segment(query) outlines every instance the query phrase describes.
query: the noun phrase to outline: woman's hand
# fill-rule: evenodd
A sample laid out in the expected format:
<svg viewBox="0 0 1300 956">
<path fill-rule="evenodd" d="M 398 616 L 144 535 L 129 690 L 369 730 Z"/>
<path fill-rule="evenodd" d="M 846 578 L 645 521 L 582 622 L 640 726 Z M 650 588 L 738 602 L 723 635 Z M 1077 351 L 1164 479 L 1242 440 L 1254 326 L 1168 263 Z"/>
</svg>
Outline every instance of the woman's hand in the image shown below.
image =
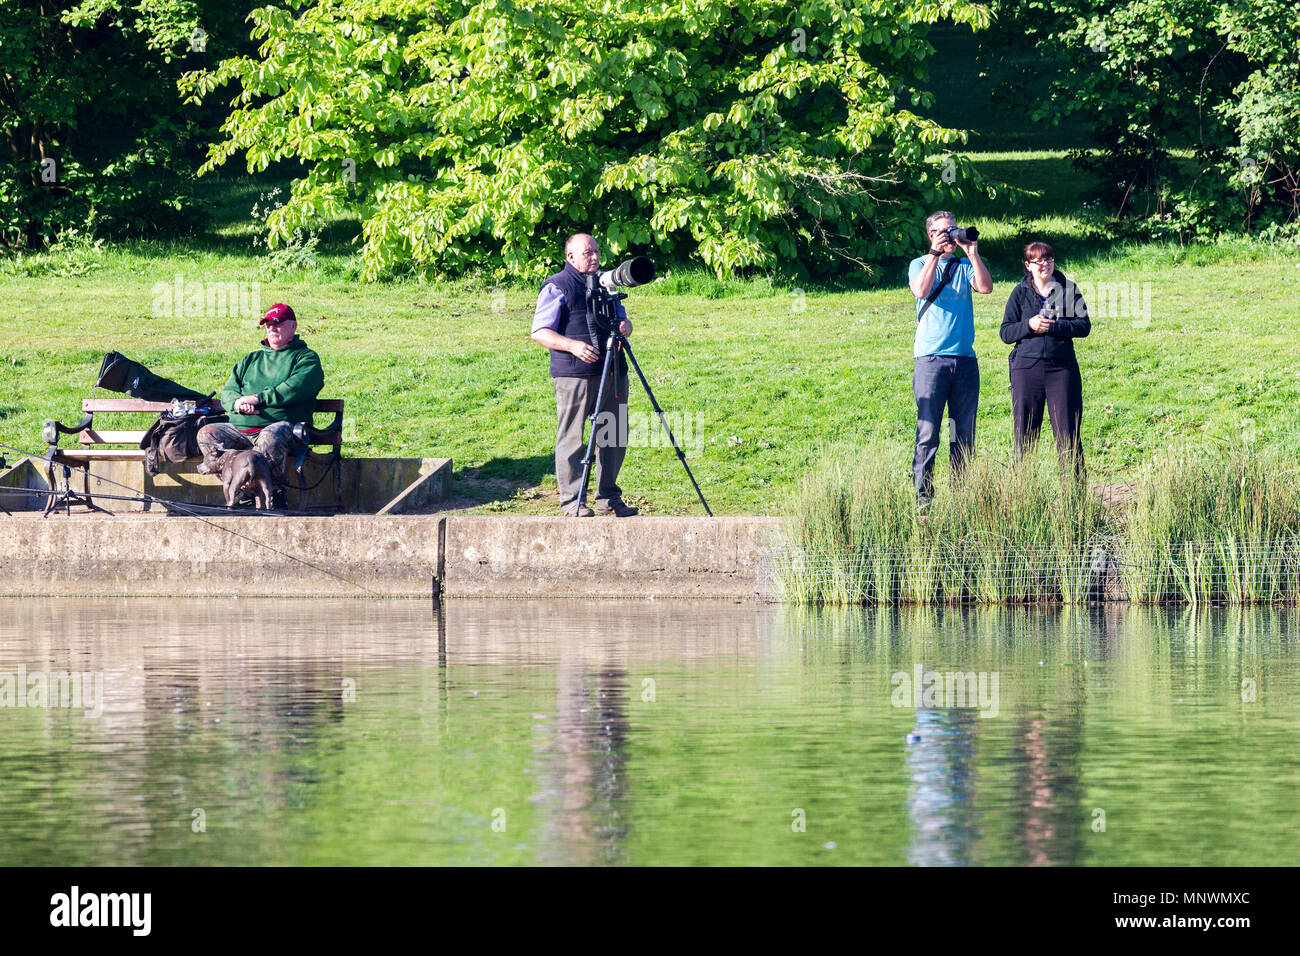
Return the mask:
<svg viewBox="0 0 1300 956">
<path fill-rule="evenodd" d="M 1039 314 L 1031 318 L 1028 323 L 1031 330 L 1037 333 L 1042 334 L 1047 333 L 1056 321 Z"/>
</svg>

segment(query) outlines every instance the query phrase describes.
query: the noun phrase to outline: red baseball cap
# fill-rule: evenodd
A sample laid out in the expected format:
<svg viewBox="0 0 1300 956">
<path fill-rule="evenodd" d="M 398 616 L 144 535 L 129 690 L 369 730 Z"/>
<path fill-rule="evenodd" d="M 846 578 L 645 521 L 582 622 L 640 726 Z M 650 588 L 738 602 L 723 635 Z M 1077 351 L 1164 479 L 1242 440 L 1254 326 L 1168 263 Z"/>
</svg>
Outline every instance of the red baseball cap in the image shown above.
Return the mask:
<svg viewBox="0 0 1300 956">
<path fill-rule="evenodd" d="M 268 310 L 260 321 L 258 325 L 277 325 L 286 321 L 296 321 L 295 313 L 289 305 L 281 303 L 277 303 Z"/>
</svg>

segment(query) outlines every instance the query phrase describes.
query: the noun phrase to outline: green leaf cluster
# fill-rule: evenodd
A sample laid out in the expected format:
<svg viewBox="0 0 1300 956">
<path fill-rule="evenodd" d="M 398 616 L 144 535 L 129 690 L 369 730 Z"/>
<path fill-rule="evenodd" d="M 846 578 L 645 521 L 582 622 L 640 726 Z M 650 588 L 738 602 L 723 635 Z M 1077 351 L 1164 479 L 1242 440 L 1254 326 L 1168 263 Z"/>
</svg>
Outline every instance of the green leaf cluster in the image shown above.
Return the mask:
<svg viewBox="0 0 1300 956">
<path fill-rule="evenodd" d="M 865 267 L 915 246 L 919 218 L 953 193 L 933 157 L 963 143 L 965 135 L 924 118 L 928 29 L 940 17 L 983 29 L 989 8 L 964 0 L 809 0 L 805 2 L 645 0 L 595 4 L 573 0 L 430 0 L 320 0 L 287 8 L 264 7 L 250 15 L 258 51 L 185 76 L 181 87 L 196 100 L 228 95 L 231 110 L 203 168 L 209 171 L 239 154 L 251 173 L 286 159 L 302 163 L 288 201 L 266 223 L 273 241 L 329 218 L 354 217 L 361 223 L 365 274 L 373 278 L 410 270 L 452 273 L 485 268 L 502 275 L 535 276 L 552 269 L 558 244 L 569 231 L 592 231 L 610 256 L 642 252 L 670 262 L 700 261 L 722 277 L 758 269 L 812 276 Z"/>
</svg>

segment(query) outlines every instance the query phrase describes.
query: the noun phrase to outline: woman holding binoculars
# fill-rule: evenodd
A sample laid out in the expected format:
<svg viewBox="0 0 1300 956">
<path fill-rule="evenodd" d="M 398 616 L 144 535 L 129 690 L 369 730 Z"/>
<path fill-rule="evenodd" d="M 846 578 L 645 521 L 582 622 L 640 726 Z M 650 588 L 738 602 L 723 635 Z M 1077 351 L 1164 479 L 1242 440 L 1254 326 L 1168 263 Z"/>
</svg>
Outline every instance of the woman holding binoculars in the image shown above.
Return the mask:
<svg viewBox="0 0 1300 956">
<path fill-rule="evenodd" d="M 1080 478 L 1084 477 L 1084 462 L 1080 439 L 1082 404 L 1081 376 L 1072 340 L 1088 336 L 1091 327 L 1087 307 L 1076 285 L 1055 268 L 1053 248 L 1044 242 L 1030 242 L 1023 250 L 1025 276 L 1009 296 L 1000 330 L 1002 341 L 1015 346 L 1009 357 L 1009 366 L 1015 446 L 1020 456 L 1037 442 L 1046 403 L 1061 462 Z"/>
</svg>

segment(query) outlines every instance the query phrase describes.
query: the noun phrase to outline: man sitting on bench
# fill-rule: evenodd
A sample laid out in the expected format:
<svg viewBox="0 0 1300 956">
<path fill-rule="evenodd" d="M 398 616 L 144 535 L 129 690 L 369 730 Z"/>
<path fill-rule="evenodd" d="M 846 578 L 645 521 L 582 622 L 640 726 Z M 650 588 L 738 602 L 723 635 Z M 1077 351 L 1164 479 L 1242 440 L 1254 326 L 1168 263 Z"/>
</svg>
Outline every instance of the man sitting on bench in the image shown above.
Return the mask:
<svg viewBox="0 0 1300 956">
<path fill-rule="evenodd" d="M 296 317 L 290 305 L 274 304 L 258 324 L 266 327 L 266 336 L 259 349 L 244 357 L 235 367 L 221 394 L 221 402 L 229 416 L 230 422 L 204 425 L 196 437 L 205 461 L 197 468 L 202 474 L 215 472 L 215 458 L 223 451 L 253 448 L 268 459 L 276 485 L 273 508 L 287 507 L 282 483 L 288 457 L 303 450 L 293 434 L 294 424 L 305 423 L 310 427 L 317 397 L 323 386 L 323 373 L 318 355 L 296 334 Z"/>
</svg>

